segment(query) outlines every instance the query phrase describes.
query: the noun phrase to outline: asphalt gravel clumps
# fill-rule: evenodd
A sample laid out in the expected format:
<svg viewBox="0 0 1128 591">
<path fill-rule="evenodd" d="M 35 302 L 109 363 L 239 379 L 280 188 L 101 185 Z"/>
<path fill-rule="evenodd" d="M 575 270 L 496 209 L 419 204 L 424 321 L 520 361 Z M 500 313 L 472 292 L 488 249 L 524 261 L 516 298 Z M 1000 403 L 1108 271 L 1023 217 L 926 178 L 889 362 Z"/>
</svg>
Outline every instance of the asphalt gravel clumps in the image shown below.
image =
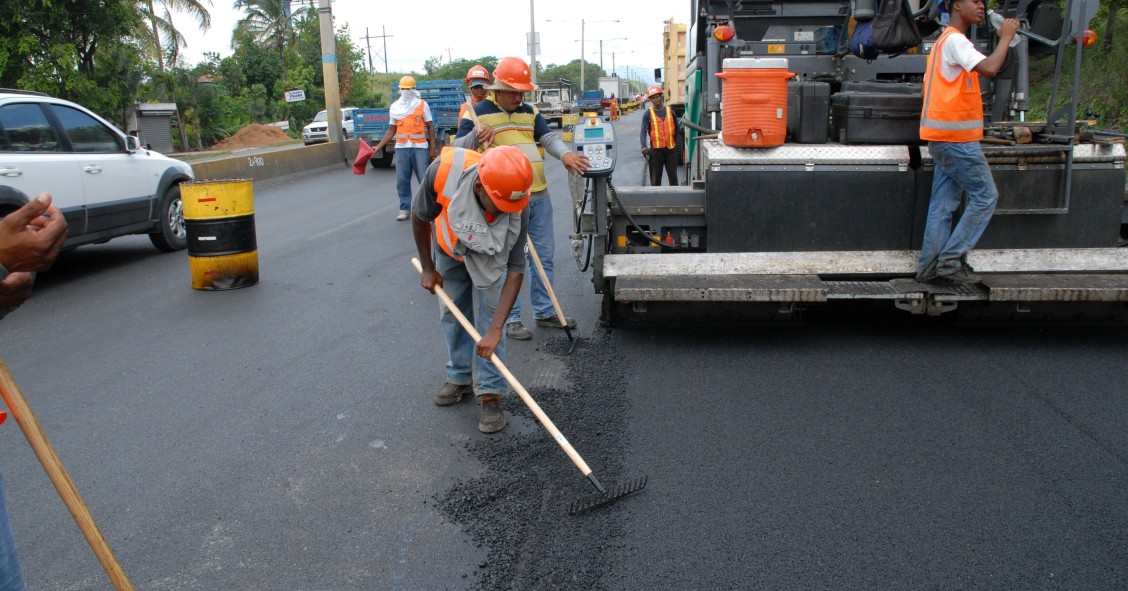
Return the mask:
<svg viewBox="0 0 1128 591">
<path fill-rule="evenodd" d="M 571 516 L 568 512 L 571 502 L 598 494 L 515 393 L 505 401 L 509 415 L 528 418 L 535 428 L 519 429 L 513 424 L 500 434 L 468 443 L 467 450 L 484 465 L 482 477 L 460 482 L 434 500 L 445 517 L 464 528 L 476 543 L 488 550 L 487 559 L 479 565 L 474 589 L 607 589 L 604 581 L 610 569 L 608 554 L 623 547 L 624 514 L 613 503 Z M 541 352 L 564 359 L 567 388 L 525 388 L 587 463 L 606 488 L 639 475 L 625 474 L 622 460 L 627 441 L 624 425 L 628 411 L 623 356 L 612 348 L 608 334 L 585 338 L 569 355 L 567 338 L 552 338 L 542 343 Z"/>
</svg>

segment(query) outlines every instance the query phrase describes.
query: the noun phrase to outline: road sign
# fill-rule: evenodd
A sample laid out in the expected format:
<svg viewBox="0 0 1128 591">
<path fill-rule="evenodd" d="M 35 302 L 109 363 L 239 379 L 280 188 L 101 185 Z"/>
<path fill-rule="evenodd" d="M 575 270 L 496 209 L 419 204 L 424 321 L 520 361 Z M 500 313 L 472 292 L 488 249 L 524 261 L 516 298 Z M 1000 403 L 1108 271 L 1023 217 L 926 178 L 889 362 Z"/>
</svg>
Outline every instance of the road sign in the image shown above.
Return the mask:
<svg viewBox="0 0 1128 591">
<path fill-rule="evenodd" d="M 306 98 L 305 94 L 303 89 L 297 89 L 293 90 L 289 90 L 285 92 L 285 98 L 286 102 L 297 102 L 305 100 Z"/>
</svg>

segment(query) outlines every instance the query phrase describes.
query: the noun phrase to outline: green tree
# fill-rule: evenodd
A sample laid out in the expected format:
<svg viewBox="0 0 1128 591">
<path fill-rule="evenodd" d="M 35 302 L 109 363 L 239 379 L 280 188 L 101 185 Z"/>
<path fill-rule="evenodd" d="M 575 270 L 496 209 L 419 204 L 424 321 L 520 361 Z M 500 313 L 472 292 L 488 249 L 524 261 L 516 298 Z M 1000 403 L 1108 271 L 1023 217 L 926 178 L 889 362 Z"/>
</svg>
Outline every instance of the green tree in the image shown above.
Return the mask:
<svg viewBox="0 0 1128 591">
<path fill-rule="evenodd" d="M 171 10 L 181 10 L 192 16 L 200 30 L 205 32 L 211 27 L 210 14 L 206 7 L 198 0 L 138 0 L 137 9 L 142 18 L 138 24 L 137 37 L 148 54 L 156 60 L 159 71 L 164 72 L 166 64 L 165 60 L 167 54 L 169 65 L 176 66 L 179 60 L 179 49 L 186 44 L 182 34 L 176 28 L 172 20 Z M 209 5 L 211 0 L 205 0 Z"/>
<path fill-rule="evenodd" d="M 241 10 L 247 15 L 237 22 L 232 35 L 232 46 L 237 48 L 249 39 L 268 44 L 276 50 L 279 60 L 283 60 L 285 48 L 294 42 L 294 33 L 291 21 L 311 13 L 309 7 L 300 4 L 291 12 L 291 3 L 286 0 L 235 0 L 234 8 Z"/>
<path fill-rule="evenodd" d="M 424 67 L 426 78 L 435 80 L 446 79 L 464 79 L 467 72 L 472 66 L 479 64 L 491 72 L 495 69 L 499 58 L 492 56 L 484 56 L 475 60 L 458 59 L 442 64 L 442 56 L 434 56 L 425 61 Z"/>
<path fill-rule="evenodd" d="M 568 78 L 572 83 L 573 91 L 577 93 L 581 91 L 579 87 L 581 78 L 581 63 L 578 59 L 563 65 L 551 64 L 544 68 L 542 74 L 537 78 L 547 80 L 556 80 L 562 78 Z M 606 75 L 598 65 L 588 61 L 584 68 L 584 90 L 598 88 L 598 77 Z"/>
<path fill-rule="evenodd" d="M 0 86 L 39 90 L 53 95 L 83 102 L 87 92 L 98 95 L 100 90 L 93 80 L 98 49 L 119 41 L 132 33 L 138 18 L 132 0 L 71 0 L 64 2 L 50 2 L 43 0 L 5 0 L 4 18 L 0 20 Z"/>
</svg>

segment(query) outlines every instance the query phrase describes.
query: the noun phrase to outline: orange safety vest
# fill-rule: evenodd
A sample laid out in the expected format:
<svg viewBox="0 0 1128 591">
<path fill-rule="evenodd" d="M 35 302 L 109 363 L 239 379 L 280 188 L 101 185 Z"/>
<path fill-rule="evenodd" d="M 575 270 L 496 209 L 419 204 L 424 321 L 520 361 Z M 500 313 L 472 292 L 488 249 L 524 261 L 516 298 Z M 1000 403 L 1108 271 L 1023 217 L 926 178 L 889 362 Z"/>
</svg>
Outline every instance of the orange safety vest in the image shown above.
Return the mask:
<svg viewBox="0 0 1128 591">
<path fill-rule="evenodd" d="M 405 140 L 411 144 L 422 144 L 428 142 L 425 133 L 424 108 L 424 101 L 422 99 L 413 112 L 406 117 L 396 122 L 396 132 L 395 137 L 397 144 Z"/>
<path fill-rule="evenodd" d="M 464 171 L 470 167 L 478 165 L 481 156 L 479 152 L 460 148 L 446 147 L 441 150 L 439 167 L 437 171 L 433 189 L 437 196 L 437 202 L 442 206 L 442 210 L 434 222 L 436 241 L 447 255 L 461 261 L 464 257 L 456 257 L 453 253 L 453 247 L 457 239 L 448 216 L 448 207 L 458 187 L 458 181 Z"/>
<path fill-rule="evenodd" d="M 923 104 L 919 132 L 921 140 L 948 142 L 975 142 L 983 139 L 983 110 L 978 73 L 962 71 L 954 81 L 948 81 L 940 74 L 942 47 L 952 35 L 960 32 L 953 27 L 948 27 L 934 45 L 929 57 L 923 89 Z"/>
<path fill-rule="evenodd" d="M 662 148 L 669 148 L 671 149 L 676 147 L 675 128 L 669 106 L 664 106 L 664 114 L 663 125 L 659 126 L 659 119 L 653 106 L 649 107 L 650 123 L 650 136 L 651 148 L 657 149 Z"/>
</svg>

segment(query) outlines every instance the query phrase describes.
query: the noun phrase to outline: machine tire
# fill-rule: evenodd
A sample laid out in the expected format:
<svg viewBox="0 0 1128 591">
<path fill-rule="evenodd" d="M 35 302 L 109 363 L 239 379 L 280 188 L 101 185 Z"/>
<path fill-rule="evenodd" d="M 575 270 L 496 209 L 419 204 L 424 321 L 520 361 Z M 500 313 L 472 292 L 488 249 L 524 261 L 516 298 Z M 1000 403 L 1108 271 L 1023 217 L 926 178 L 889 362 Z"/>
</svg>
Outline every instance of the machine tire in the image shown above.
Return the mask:
<svg viewBox="0 0 1128 591">
<path fill-rule="evenodd" d="M 172 252 L 185 249 L 187 244 L 187 235 L 183 212 L 183 204 L 179 184 L 168 189 L 160 202 L 159 209 L 158 230 L 149 234 L 150 239 L 154 246 L 163 252 Z"/>
</svg>

